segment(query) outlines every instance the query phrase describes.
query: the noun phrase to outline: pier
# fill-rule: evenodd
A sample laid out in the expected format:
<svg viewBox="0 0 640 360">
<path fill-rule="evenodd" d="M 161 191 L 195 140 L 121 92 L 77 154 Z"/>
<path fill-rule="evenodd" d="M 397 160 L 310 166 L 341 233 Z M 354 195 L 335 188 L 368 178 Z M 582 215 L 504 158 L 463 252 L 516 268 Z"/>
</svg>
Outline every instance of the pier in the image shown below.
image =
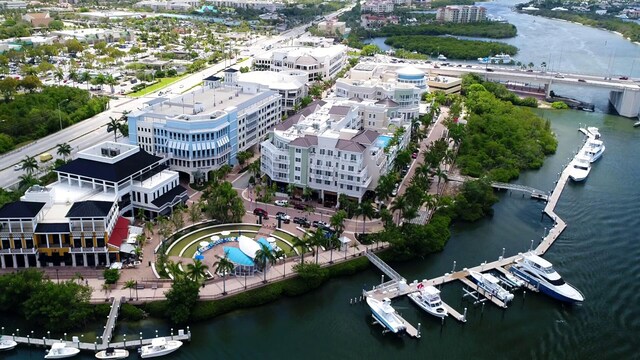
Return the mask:
<svg viewBox="0 0 640 360">
<path fill-rule="evenodd" d="M 531 198 L 536 199 L 547 201 L 549 197 L 544 191 L 531 187 L 518 184 L 504 183 L 498 182 L 494 182 L 490 184 L 494 189 L 503 190 L 518 191 L 526 193 L 529 193 Z"/>
<path fill-rule="evenodd" d="M 104 345 L 108 344 L 111 339 L 113 331 L 115 328 L 116 321 L 118 316 L 121 303 L 121 299 L 114 299 L 111 307 L 106 326 L 105 326 L 102 337 L 102 344 Z"/>
</svg>

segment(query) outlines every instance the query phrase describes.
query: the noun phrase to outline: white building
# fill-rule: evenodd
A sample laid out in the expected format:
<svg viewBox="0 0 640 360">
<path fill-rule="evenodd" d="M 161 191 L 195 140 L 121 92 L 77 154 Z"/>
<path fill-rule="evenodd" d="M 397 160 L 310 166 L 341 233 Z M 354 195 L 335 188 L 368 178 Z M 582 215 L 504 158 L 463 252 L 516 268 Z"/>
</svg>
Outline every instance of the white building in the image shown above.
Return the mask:
<svg viewBox="0 0 640 360">
<path fill-rule="evenodd" d="M 281 97 L 277 92 L 254 86 L 244 86 L 238 83 L 238 70 L 228 69 L 225 73 L 225 78 L 214 81 L 211 77 L 203 88 L 174 98 L 161 98 L 150 102 L 149 106 L 129 114 L 129 142 L 150 152 L 167 156 L 172 169 L 187 173 L 192 181 L 198 171 L 205 174 L 226 164 L 234 165 L 237 161 L 236 156 L 239 151 L 243 151 L 259 143 L 269 130 L 281 120 Z"/>
<path fill-rule="evenodd" d="M 27 3 L 23 1 L 0 1 L 0 9 L 5 10 L 13 10 L 26 9 L 27 7 Z"/>
<path fill-rule="evenodd" d="M 311 82 L 322 79 L 328 79 L 333 77 L 345 66 L 347 58 L 347 47 L 344 45 L 333 45 L 331 46 L 318 48 L 304 47 L 286 47 L 274 49 L 254 57 L 253 66 L 254 70 L 260 71 L 265 70 L 271 70 L 277 72 L 295 70 L 305 71 L 308 75 L 308 82 Z"/>
<path fill-rule="evenodd" d="M 252 92 L 255 87 L 256 90 L 271 90 L 280 94 L 281 98 L 282 114 L 295 111 L 305 96 L 307 96 L 307 88 L 306 84 L 308 77 L 307 73 L 297 70 L 278 72 L 272 71 L 254 71 L 246 73 L 240 73 L 238 77 L 238 84 L 242 87 Z"/>
<path fill-rule="evenodd" d="M 285 4 L 281 1 L 265 0 L 206 0 L 205 2 L 216 7 L 226 7 L 237 8 L 250 9 L 261 10 L 269 12 L 275 12 L 284 8 Z"/>
<path fill-rule="evenodd" d="M 405 119 L 412 119 L 419 116 L 419 103 L 423 93 L 428 92 L 427 78 L 426 73 L 416 68 L 408 66 L 400 69 L 389 69 L 385 66 L 372 63 L 360 63 L 350 71 L 349 77 L 337 79 L 335 96 L 347 98 L 358 98 L 368 100 L 379 100 L 390 99 L 399 105 L 399 116 Z"/>
<path fill-rule="evenodd" d="M 149 217 L 170 214 L 173 208 L 188 199 L 186 189 L 179 184 L 179 173 L 166 169 L 165 159 L 153 155 L 136 146 L 111 142 L 106 142 L 78 152 L 76 159 L 56 169 L 57 181 L 45 187 L 33 186 L 18 201 L 6 204 L 0 210 L 0 268 L 17 268 L 65 265 L 70 266 L 104 266 L 118 260 L 123 247 L 123 240 L 127 237 L 129 221 L 125 217 L 132 218 L 134 214 L 141 210 Z"/>
<path fill-rule="evenodd" d="M 388 101 L 371 101 L 332 98 L 312 103 L 300 113 L 277 125 L 271 138 L 261 143 L 261 171 L 280 184 L 293 184 L 300 188 L 309 187 L 319 193 L 320 198 L 335 205 L 340 193 L 361 200 L 367 190 L 374 189 L 380 176 L 387 173 L 392 166 L 397 150 L 408 144 L 410 133 L 409 122 L 397 117 L 394 109 L 389 107 Z M 393 136 L 393 129 L 406 129 L 398 144 L 386 150 Z M 380 131 L 368 129 L 372 115 L 380 116 L 379 123 L 387 126 L 375 125 Z"/>
<path fill-rule="evenodd" d="M 108 43 L 117 42 L 121 39 L 125 41 L 135 41 L 135 36 L 134 32 L 123 29 L 111 28 L 113 29 L 87 28 L 83 29 L 71 30 L 58 30 L 50 32 L 51 35 L 55 35 L 60 39 L 76 39 L 79 41 L 89 43 L 94 43 L 100 41 L 105 41 Z"/>
<path fill-rule="evenodd" d="M 169 10 L 178 11 L 188 11 L 197 7 L 199 7 L 199 0 L 170 0 L 166 1 L 154 0 L 145 0 L 139 2 L 135 4 L 135 7 L 142 8 L 149 8 L 155 11 Z"/>
<path fill-rule="evenodd" d="M 486 20 L 486 8 L 479 6 L 471 5 L 473 6 L 462 5 L 464 6 L 448 6 L 437 9 L 436 20 L 446 22 L 462 23 L 484 21 Z"/>
<path fill-rule="evenodd" d="M 382 13 L 390 13 L 394 11 L 394 5 L 393 1 L 389 0 L 370 0 L 361 5 L 361 12 Z"/>
</svg>

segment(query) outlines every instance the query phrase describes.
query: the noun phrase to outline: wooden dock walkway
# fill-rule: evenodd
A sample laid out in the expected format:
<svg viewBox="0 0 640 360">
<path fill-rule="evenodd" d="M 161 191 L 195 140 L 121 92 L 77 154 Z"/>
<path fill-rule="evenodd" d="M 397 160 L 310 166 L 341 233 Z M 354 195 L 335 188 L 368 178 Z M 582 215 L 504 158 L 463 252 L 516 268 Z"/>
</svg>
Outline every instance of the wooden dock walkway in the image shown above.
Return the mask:
<svg viewBox="0 0 640 360">
<path fill-rule="evenodd" d="M 101 339 L 102 339 L 102 344 L 105 345 L 109 343 L 112 337 L 113 331 L 114 331 L 121 304 L 121 299 L 115 298 L 112 303 L 110 311 L 107 322 L 104 329 Z"/>
<path fill-rule="evenodd" d="M 415 338 L 419 338 L 421 337 L 420 330 L 416 328 L 402 317 L 399 314 L 398 316 L 406 328 L 406 333 L 410 336 Z M 419 322 L 418 327 L 420 327 L 420 323 Z"/>
<path fill-rule="evenodd" d="M 507 308 L 507 304 L 502 301 L 494 296 L 490 293 L 475 284 L 471 281 L 469 280 L 465 277 L 466 278 L 460 278 L 459 280 L 464 284 L 475 291 L 480 295 L 484 296 L 484 297 L 492 302 L 496 305 L 503 308 Z"/>
<path fill-rule="evenodd" d="M 465 315 L 459 313 L 459 312 L 443 301 L 442 302 L 443 307 L 447 310 L 448 314 L 448 316 L 450 316 L 459 321 L 463 323 L 467 321 Z"/>
</svg>

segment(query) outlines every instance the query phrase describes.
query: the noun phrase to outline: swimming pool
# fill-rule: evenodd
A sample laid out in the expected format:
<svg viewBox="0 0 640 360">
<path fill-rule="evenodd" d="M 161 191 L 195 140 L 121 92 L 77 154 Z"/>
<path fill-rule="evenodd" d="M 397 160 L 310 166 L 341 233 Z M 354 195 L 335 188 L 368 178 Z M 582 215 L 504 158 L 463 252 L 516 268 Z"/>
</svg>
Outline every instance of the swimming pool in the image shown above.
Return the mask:
<svg viewBox="0 0 640 360">
<path fill-rule="evenodd" d="M 387 147 L 393 137 L 386 135 L 381 135 L 379 136 L 378 136 L 375 143 L 378 147 L 383 149 Z"/>
</svg>

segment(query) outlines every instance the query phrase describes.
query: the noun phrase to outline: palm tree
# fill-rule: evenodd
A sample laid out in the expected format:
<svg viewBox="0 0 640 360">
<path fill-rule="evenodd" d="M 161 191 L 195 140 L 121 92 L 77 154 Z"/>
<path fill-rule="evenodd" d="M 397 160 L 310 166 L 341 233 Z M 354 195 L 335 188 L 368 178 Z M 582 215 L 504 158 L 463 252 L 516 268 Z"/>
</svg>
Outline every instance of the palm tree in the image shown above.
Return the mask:
<svg viewBox="0 0 640 360">
<path fill-rule="evenodd" d="M 150 221 L 146 221 L 144 226 L 146 231 L 151 235 L 155 234 L 154 233 L 154 224 Z"/>
<path fill-rule="evenodd" d="M 110 89 L 112 94 L 115 93 L 115 89 L 114 86 L 118 84 L 118 81 L 110 74 L 105 77 L 104 83 L 110 86 Z"/>
<path fill-rule="evenodd" d="M 80 76 L 79 81 L 82 82 L 86 82 L 87 90 L 89 90 L 89 82 L 91 79 L 91 77 L 89 73 L 85 71 L 86 72 L 81 73 Z"/>
<path fill-rule="evenodd" d="M 326 237 L 323 229 L 319 227 L 313 234 L 309 239 L 309 243 L 311 246 L 315 246 L 315 250 L 316 264 L 318 264 L 319 260 L 319 247 L 324 245 Z"/>
<path fill-rule="evenodd" d="M 365 223 L 367 218 L 370 219 L 374 216 L 374 209 L 371 202 L 369 201 L 364 201 L 359 204 L 356 213 L 361 216 L 362 216 L 363 224 L 363 229 L 362 233 L 365 233 Z"/>
<path fill-rule="evenodd" d="M 255 258 L 262 269 L 264 277 L 263 283 L 267 283 L 266 277 L 267 269 L 267 265 L 275 265 L 276 259 L 272 251 L 264 244 L 260 243 L 260 249 L 255 252 Z"/>
<path fill-rule="evenodd" d="M 292 240 L 292 244 L 293 248 L 300 248 L 300 253 L 301 259 L 300 264 L 304 263 L 304 253 L 306 252 L 308 244 L 309 244 L 308 238 L 308 234 L 306 233 L 305 232 L 305 236 L 302 238 L 297 237 Z"/>
<path fill-rule="evenodd" d="M 256 178 L 256 182 L 258 182 L 258 178 L 261 172 L 260 165 L 260 161 L 259 159 L 249 164 L 248 169 L 249 170 L 252 175 L 253 173 L 254 178 Z"/>
<path fill-rule="evenodd" d="M 312 189 L 310 187 L 306 186 L 303 191 L 303 196 L 306 201 L 309 201 L 310 197 L 311 198 L 313 190 L 312 192 Z"/>
<path fill-rule="evenodd" d="M 347 217 L 347 214 L 345 210 L 339 210 L 331 216 L 330 221 L 330 226 L 335 230 L 337 238 L 338 237 L 340 237 L 344 231 L 345 225 L 344 223 Z"/>
<path fill-rule="evenodd" d="M 392 204 L 391 209 L 394 212 L 399 211 L 399 217 L 398 222 L 404 217 L 404 213 L 408 210 L 409 205 L 407 199 L 406 199 L 404 194 L 397 196 Z"/>
<path fill-rule="evenodd" d="M 166 269 L 168 273 L 172 276 L 174 280 L 183 276 L 184 275 L 184 271 L 182 270 L 180 266 L 182 263 L 181 261 L 177 262 L 177 263 L 173 261 L 169 261 L 166 265 Z"/>
<path fill-rule="evenodd" d="M 216 256 L 219 260 L 214 263 L 215 269 L 215 273 L 223 277 L 223 295 L 226 295 L 226 275 L 231 273 L 235 270 L 235 265 L 228 259 L 226 253 L 224 258 L 217 255 Z"/>
<path fill-rule="evenodd" d="M 330 259 L 329 263 L 332 264 L 333 262 L 332 257 L 333 251 L 336 246 L 339 246 L 340 242 L 338 238 L 337 233 L 336 233 L 331 236 L 327 237 L 325 241 L 325 247 L 328 247 L 330 250 Z"/>
<path fill-rule="evenodd" d="M 27 173 L 28 174 L 24 174 L 19 177 L 19 183 L 18 185 L 20 189 L 27 189 L 34 185 L 38 184 L 38 180 L 36 177 L 31 174 Z"/>
<path fill-rule="evenodd" d="M 435 169 L 434 174 L 438 179 L 437 185 L 438 191 L 439 194 L 440 192 L 440 184 L 441 180 L 445 179 L 445 183 L 448 179 L 448 177 L 446 171 L 445 171 L 438 167 L 438 168 Z"/>
<path fill-rule="evenodd" d="M 119 119 L 113 118 L 114 117 L 109 117 L 109 121 L 107 124 L 107 132 L 113 132 L 114 134 L 114 142 L 117 142 L 117 132 L 120 131 L 121 133 L 122 124 Z"/>
<path fill-rule="evenodd" d="M 196 259 L 193 264 L 188 264 L 187 267 L 187 276 L 193 281 L 197 283 L 199 283 L 201 279 L 204 280 L 206 272 L 208 268 L 208 266 L 203 264 L 201 261 Z"/>
<path fill-rule="evenodd" d="M 64 142 L 66 143 L 57 144 L 57 154 L 63 157 L 63 158 L 66 162 L 67 155 L 68 157 L 70 155 L 72 151 L 72 148 L 68 143 Z"/>
<path fill-rule="evenodd" d="M 125 289 L 129 289 L 130 291 L 130 300 L 134 299 L 133 298 L 132 295 L 132 291 L 136 286 L 136 281 L 134 280 L 130 280 L 126 281 L 123 287 Z"/>
<path fill-rule="evenodd" d="M 69 72 L 69 77 L 68 77 L 72 82 L 73 85 L 75 85 L 75 82 L 78 81 L 79 76 L 77 72 L 73 67 Z"/>
<path fill-rule="evenodd" d="M 139 246 L 137 246 L 134 250 L 134 254 L 139 261 L 141 257 L 143 255 L 143 251 L 141 247 Z"/>
<path fill-rule="evenodd" d="M 289 183 L 286 187 L 286 191 L 289 196 L 292 197 L 296 189 L 296 187 L 293 183 Z"/>
<path fill-rule="evenodd" d="M 26 171 L 28 175 L 32 175 L 34 172 L 38 170 L 38 164 L 36 158 L 28 155 L 22 160 L 21 164 L 22 163 L 21 169 Z"/>
<path fill-rule="evenodd" d="M 59 86 L 60 84 L 60 83 L 64 78 L 64 72 L 62 69 L 58 68 L 57 68 L 54 73 L 54 77 L 57 79 L 58 83 Z"/>
<path fill-rule="evenodd" d="M 189 219 L 191 223 L 195 223 L 199 221 L 201 219 L 202 213 L 201 208 L 202 210 L 201 204 L 199 203 L 192 203 L 190 208 L 188 209 L 188 213 Z"/>
</svg>

